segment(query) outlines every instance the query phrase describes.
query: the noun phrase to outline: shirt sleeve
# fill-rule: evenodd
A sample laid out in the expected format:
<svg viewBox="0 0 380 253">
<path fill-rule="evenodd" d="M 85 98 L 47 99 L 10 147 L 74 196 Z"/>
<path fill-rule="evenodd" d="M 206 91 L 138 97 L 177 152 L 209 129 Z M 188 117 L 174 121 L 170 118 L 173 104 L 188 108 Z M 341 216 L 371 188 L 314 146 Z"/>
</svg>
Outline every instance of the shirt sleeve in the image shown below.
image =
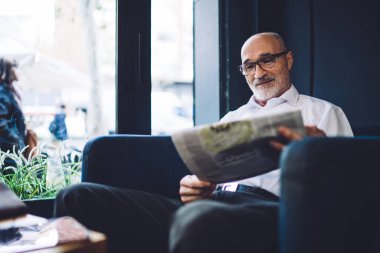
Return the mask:
<svg viewBox="0 0 380 253">
<path fill-rule="evenodd" d="M 222 123 L 226 122 L 231 121 L 231 117 L 232 113 L 230 112 L 229 111 L 226 115 L 221 118 L 219 122 Z"/>
<path fill-rule="evenodd" d="M 323 130 L 324 130 L 327 136 L 343 136 L 352 137 L 353 133 L 349 122 L 345 114 L 341 108 L 334 105 L 332 105 L 332 106 L 328 108 L 322 117 L 320 122 L 317 127 Z"/>
</svg>

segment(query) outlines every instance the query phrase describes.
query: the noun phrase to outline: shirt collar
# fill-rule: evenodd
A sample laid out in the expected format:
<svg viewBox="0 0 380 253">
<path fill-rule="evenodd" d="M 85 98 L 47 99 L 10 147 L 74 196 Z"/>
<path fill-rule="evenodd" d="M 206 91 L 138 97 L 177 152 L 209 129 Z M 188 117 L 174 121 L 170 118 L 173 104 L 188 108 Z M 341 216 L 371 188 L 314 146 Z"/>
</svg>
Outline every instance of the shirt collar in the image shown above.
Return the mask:
<svg viewBox="0 0 380 253">
<path fill-rule="evenodd" d="M 286 100 L 290 105 L 295 106 L 297 103 L 299 96 L 299 94 L 297 90 L 293 84 L 291 84 L 291 87 L 284 93 L 279 97 L 282 98 Z"/>
<path fill-rule="evenodd" d="M 270 99 L 268 100 L 269 104 L 271 100 L 276 100 L 280 99 L 284 101 L 284 102 L 288 102 L 290 105 L 295 106 L 297 103 L 299 96 L 299 94 L 297 90 L 293 84 L 291 84 L 291 87 L 284 93 L 279 97 Z M 248 103 L 255 106 L 255 107 L 264 108 L 255 102 L 257 101 L 254 100 L 254 95 L 252 95 Z"/>
</svg>

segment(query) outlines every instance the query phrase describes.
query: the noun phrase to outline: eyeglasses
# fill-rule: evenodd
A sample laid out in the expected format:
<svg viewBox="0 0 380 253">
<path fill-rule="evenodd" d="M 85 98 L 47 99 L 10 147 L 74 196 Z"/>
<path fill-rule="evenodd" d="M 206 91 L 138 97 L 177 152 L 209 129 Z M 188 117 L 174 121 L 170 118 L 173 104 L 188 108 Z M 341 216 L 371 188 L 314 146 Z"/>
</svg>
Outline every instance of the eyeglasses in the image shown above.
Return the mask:
<svg viewBox="0 0 380 253">
<path fill-rule="evenodd" d="M 238 66 L 239 71 L 245 76 L 253 74 L 255 74 L 256 70 L 256 66 L 258 65 L 264 70 L 268 70 L 274 67 L 276 63 L 276 58 L 288 53 L 290 51 L 285 51 L 275 54 L 270 54 L 263 57 L 257 61 L 255 62 L 248 62 L 243 65 Z"/>
</svg>

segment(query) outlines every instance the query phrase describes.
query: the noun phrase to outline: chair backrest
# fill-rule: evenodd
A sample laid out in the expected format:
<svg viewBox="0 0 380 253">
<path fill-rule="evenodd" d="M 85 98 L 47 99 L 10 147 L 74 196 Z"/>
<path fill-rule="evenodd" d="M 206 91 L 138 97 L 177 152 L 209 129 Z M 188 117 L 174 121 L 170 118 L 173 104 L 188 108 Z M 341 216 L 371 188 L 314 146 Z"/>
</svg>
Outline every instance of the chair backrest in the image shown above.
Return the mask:
<svg viewBox="0 0 380 253">
<path fill-rule="evenodd" d="M 364 138 L 308 138 L 302 141 L 292 143 L 282 154 L 280 165 L 282 169 L 282 182 L 280 212 L 280 244 L 282 253 L 317 253 L 380 252 L 380 231 L 380 182 L 380 137 L 368 137 Z"/>
<path fill-rule="evenodd" d="M 114 186 L 134 189 L 157 193 L 166 196 L 175 198 L 179 196 L 178 192 L 180 179 L 185 175 L 190 173 L 179 156 L 169 136 L 131 135 L 110 135 L 96 138 L 88 142 L 84 149 L 82 171 L 82 181 L 99 183 Z"/>
<path fill-rule="evenodd" d="M 353 130 L 354 136 L 380 136 L 380 127 L 374 126 L 368 126 L 366 127 L 354 127 Z"/>
</svg>

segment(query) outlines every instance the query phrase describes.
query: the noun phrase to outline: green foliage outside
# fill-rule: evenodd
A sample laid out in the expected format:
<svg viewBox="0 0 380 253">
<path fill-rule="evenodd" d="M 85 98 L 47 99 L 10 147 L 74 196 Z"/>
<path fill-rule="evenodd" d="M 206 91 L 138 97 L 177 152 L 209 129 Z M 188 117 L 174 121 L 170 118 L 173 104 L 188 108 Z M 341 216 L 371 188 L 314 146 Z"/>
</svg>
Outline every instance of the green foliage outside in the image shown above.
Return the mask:
<svg viewBox="0 0 380 253">
<path fill-rule="evenodd" d="M 69 162 L 66 156 L 58 156 L 59 164 L 59 169 L 61 172 L 61 177 L 57 177 L 49 167 L 51 157 L 41 152 L 40 148 L 36 148 L 33 150 L 37 153 L 33 156 L 25 157 L 22 152 L 26 149 L 9 151 L 5 152 L 0 149 L 0 181 L 3 182 L 23 200 L 32 199 L 54 198 L 59 191 L 64 187 L 78 182 L 78 178 L 80 178 L 81 168 L 81 162 Z"/>
</svg>

